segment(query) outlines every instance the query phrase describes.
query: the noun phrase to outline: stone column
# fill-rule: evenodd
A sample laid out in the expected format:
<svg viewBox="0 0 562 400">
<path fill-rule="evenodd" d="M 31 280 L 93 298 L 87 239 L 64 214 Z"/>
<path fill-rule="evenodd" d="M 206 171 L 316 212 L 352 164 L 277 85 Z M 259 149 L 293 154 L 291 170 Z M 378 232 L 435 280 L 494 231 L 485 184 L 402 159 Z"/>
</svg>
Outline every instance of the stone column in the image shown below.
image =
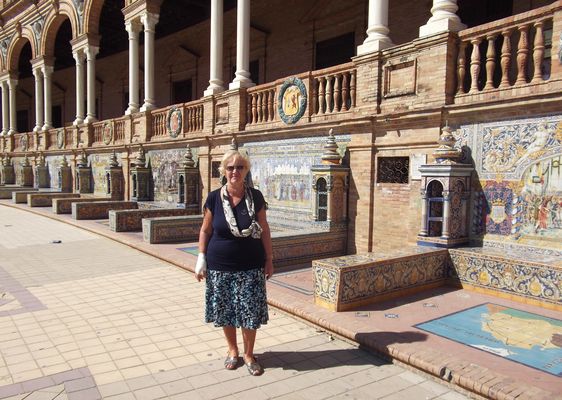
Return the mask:
<svg viewBox="0 0 562 400">
<path fill-rule="evenodd" d="M 210 75 L 209 86 L 204 92 L 204 96 L 212 95 L 224 91 L 222 75 L 223 63 L 223 0 L 211 0 L 211 26 L 210 49 Z"/>
<path fill-rule="evenodd" d="M 154 96 L 155 79 L 154 68 L 154 46 L 155 26 L 158 21 L 159 15 L 157 14 L 152 14 L 147 12 L 141 16 L 141 21 L 144 27 L 144 90 L 145 94 L 144 103 L 140 110 L 141 111 L 147 111 L 156 108 Z"/>
<path fill-rule="evenodd" d="M 389 0 L 369 0 L 368 21 L 367 37 L 362 45 L 358 46 L 357 50 L 357 54 L 360 55 L 384 49 L 394 45 L 388 36 L 389 31 L 388 26 L 388 14 Z"/>
<path fill-rule="evenodd" d="M 73 52 L 73 56 L 75 60 L 76 70 L 76 118 L 72 125 L 76 126 L 82 124 L 84 121 L 84 67 L 85 55 L 83 49 L 79 49 Z"/>
<path fill-rule="evenodd" d="M 17 125 L 16 102 L 16 91 L 18 80 L 9 78 L 7 82 L 8 86 L 9 94 L 9 130 L 8 134 L 11 135 L 17 133 Z"/>
<path fill-rule="evenodd" d="M 43 115 L 44 108 L 43 99 L 44 101 L 43 84 L 43 78 L 42 74 L 41 67 L 37 67 L 33 69 L 33 74 L 35 78 L 35 104 L 36 120 L 36 124 L 33 130 L 35 132 L 41 131 L 44 123 L 44 113 Z"/>
<path fill-rule="evenodd" d="M 427 190 L 423 189 L 421 191 L 422 202 L 421 205 L 421 228 L 419 234 L 421 236 L 427 236 L 428 234 L 428 195 Z"/>
<path fill-rule="evenodd" d="M 452 193 L 449 191 L 443 191 L 443 210 L 442 231 L 441 238 L 448 239 L 450 234 L 450 228 L 449 230 L 450 225 L 451 211 L 451 201 Z"/>
<path fill-rule="evenodd" d="M 237 11 L 237 45 L 236 49 L 237 53 L 236 58 L 236 71 L 234 80 L 229 85 L 229 89 L 247 88 L 256 85 L 250 80 L 249 64 L 250 42 L 250 0 L 238 0 Z"/>
<path fill-rule="evenodd" d="M 42 129 L 45 131 L 52 128 L 52 109 L 51 82 L 52 74 L 54 69 L 52 66 L 44 65 L 41 68 L 43 74 L 44 84 L 44 123 Z"/>
<path fill-rule="evenodd" d="M 139 60 L 138 56 L 139 50 L 139 33 L 142 27 L 137 21 L 127 21 L 125 25 L 128 33 L 129 45 L 129 101 L 127 110 L 125 112 L 126 115 L 130 115 L 139 111 Z"/>
<path fill-rule="evenodd" d="M 2 93 L 2 135 L 7 135 L 9 130 L 9 92 L 7 80 L 3 80 L 5 81 L 0 82 Z"/>
<path fill-rule="evenodd" d="M 85 49 L 86 54 L 87 68 L 87 113 L 85 121 L 87 123 L 91 123 L 97 121 L 95 110 L 96 89 L 95 72 L 95 59 L 100 47 L 88 45 Z"/>
<path fill-rule="evenodd" d="M 459 31 L 466 28 L 466 25 L 461 22 L 460 18 L 456 14 L 457 9 L 458 11 L 457 0 L 433 0 L 433 6 L 431 9 L 432 16 L 428 21 L 426 25 L 420 27 L 419 32 L 419 37 L 427 36 L 441 32 L 448 31 L 458 32 Z"/>
</svg>

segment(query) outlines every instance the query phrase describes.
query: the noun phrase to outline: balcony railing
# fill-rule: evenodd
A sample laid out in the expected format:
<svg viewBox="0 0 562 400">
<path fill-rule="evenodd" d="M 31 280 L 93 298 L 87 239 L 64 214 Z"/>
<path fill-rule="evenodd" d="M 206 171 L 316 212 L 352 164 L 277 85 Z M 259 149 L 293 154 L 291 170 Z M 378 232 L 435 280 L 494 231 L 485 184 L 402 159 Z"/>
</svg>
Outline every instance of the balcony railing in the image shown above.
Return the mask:
<svg viewBox="0 0 562 400">
<path fill-rule="evenodd" d="M 322 115 L 333 114 L 351 110 L 356 107 L 356 70 L 353 63 L 348 63 L 332 68 L 313 72 L 312 83 L 311 81 L 312 92 L 311 115 Z"/>
<path fill-rule="evenodd" d="M 181 136 L 183 137 L 185 133 L 189 133 L 202 131 L 204 127 L 204 109 L 203 104 L 200 100 L 192 102 L 169 106 L 164 108 L 152 111 L 151 116 L 151 129 L 150 136 L 151 140 L 156 139 L 173 138 Z M 177 114 L 174 117 L 174 113 L 181 113 L 181 119 L 174 122 L 172 118 L 180 118 Z"/>
<path fill-rule="evenodd" d="M 501 89 L 517 87 L 524 85 L 541 83 L 550 79 L 551 65 L 551 51 L 553 32 L 553 21 L 554 7 L 548 6 L 466 30 L 460 32 L 457 63 L 457 95 L 483 93 Z"/>
</svg>

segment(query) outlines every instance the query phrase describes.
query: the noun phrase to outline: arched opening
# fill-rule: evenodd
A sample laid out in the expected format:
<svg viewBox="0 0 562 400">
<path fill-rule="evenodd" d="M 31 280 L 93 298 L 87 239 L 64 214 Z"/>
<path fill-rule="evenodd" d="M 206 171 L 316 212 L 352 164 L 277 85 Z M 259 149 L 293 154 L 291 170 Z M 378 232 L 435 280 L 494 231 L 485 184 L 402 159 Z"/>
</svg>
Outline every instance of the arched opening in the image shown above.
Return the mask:
<svg viewBox="0 0 562 400">
<path fill-rule="evenodd" d="M 70 42 L 72 39 L 72 27 L 69 19 L 65 19 L 60 25 L 55 36 L 54 57 L 54 69 L 51 92 L 51 123 L 54 128 L 58 128 L 63 126 L 67 118 L 65 107 L 68 102 L 72 103 L 70 100 L 75 93 L 74 86 L 68 87 L 67 81 L 72 74 L 70 69 L 75 65 L 72 53 L 72 48 Z M 75 81 L 69 80 L 73 83 Z"/>
<path fill-rule="evenodd" d="M 106 192 L 109 196 L 111 193 L 111 175 L 108 171 L 108 173 L 106 173 L 106 181 L 107 187 Z"/>
<path fill-rule="evenodd" d="M 132 176 L 132 196 L 133 198 L 137 198 L 138 196 L 138 187 L 137 176 L 138 175 L 134 174 Z"/>
<path fill-rule="evenodd" d="M 443 186 L 441 182 L 434 180 L 427 186 L 428 202 L 428 236 L 433 237 L 439 237 L 442 235 L 443 227 L 443 212 L 444 208 L 443 197 Z"/>
<path fill-rule="evenodd" d="M 180 175 L 179 178 L 179 203 L 185 203 L 185 180 L 183 175 Z"/>
<path fill-rule="evenodd" d="M 19 132 L 27 132 L 31 131 L 32 112 L 34 103 L 31 95 L 33 86 L 31 80 L 29 79 L 32 75 L 31 61 L 32 57 L 32 50 L 30 42 L 26 40 L 25 43 L 21 49 L 18 60 L 18 88 L 16 100 L 16 105 L 17 109 L 16 114 L 16 130 Z"/>
<path fill-rule="evenodd" d="M 128 35 L 125 29 L 125 24 L 124 15 L 121 10 L 125 7 L 124 0 L 117 1 L 105 1 L 102 8 L 100 16 L 100 25 L 99 29 L 100 37 L 100 50 L 97 59 L 99 59 L 128 50 Z"/>
</svg>

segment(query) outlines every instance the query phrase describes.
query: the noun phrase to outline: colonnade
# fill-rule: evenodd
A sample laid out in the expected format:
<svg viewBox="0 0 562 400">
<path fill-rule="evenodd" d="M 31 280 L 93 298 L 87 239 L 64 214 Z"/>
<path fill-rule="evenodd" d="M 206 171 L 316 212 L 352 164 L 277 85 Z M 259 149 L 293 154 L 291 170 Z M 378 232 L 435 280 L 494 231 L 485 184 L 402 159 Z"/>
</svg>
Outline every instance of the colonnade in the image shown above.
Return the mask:
<svg viewBox="0 0 562 400">
<path fill-rule="evenodd" d="M 155 28 L 160 16 L 154 10 L 146 8 L 128 15 L 125 9 L 125 28 L 128 34 L 129 68 L 129 102 L 125 114 L 149 111 L 156 108 L 155 95 L 155 75 L 154 66 Z M 85 34 L 71 41 L 76 71 L 76 114 L 73 124 L 78 125 L 95 122 L 97 118 L 95 104 L 96 97 L 95 58 L 99 51 L 99 39 L 92 35 Z M 214 95 L 226 90 L 222 74 L 223 70 L 223 0 L 211 0 L 210 55 L 209 85 L 204 92 L 204 96 Z M 45 56 L 41 56 L 31 61 L 33 75 L 35 79 L 35 132 L 52 128 L 51 112 L 52 108 L 51 95 L 53 61 Z M 237 11 L 236 71 L 233 81 L 229 83 L 228 89 L 248 88 L 254 85 L 250 78 L 249 66 L 250 44 L 250 0 L 237 0 Z M 389 0 L 369 0 L 367 36 L 364 42 L 357 47 L 357 56 L 381 50 L 394 46 L 389 36 L 388 21 Z M 420 37 L 434 34 L 446 30 L 457 31 L 464 28 L 457 15 L 457 0 L 433 0 L 432 16 L 424 26 L 420 27 Z M 2 94 L 2 130 L 0 135 L 11 135 L 16 133 L 16 105 L 17 71 L 9 71 L 0 76 L 0 87 Z M 142 28 L 144 32 L 144 99 L 141 107 L 139 96 L 139 35 Z"/>
</svg>

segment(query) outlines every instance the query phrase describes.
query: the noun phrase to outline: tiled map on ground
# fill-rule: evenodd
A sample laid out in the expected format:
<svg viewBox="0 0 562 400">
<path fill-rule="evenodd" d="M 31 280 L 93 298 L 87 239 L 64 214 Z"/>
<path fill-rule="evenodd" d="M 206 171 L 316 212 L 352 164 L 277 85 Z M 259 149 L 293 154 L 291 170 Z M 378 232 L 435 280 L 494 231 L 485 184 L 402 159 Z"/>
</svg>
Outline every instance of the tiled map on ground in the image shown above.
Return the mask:
<svg viewBox="0 0 562 400">
<path fill-rule="evenodd" d="M 491 303 L 487 303 L 416 325 L 420 329 L 440 336 L 496 355 L 557 376 L 562 376 L 562 320 L 547 317 Z"/>
</svg>

